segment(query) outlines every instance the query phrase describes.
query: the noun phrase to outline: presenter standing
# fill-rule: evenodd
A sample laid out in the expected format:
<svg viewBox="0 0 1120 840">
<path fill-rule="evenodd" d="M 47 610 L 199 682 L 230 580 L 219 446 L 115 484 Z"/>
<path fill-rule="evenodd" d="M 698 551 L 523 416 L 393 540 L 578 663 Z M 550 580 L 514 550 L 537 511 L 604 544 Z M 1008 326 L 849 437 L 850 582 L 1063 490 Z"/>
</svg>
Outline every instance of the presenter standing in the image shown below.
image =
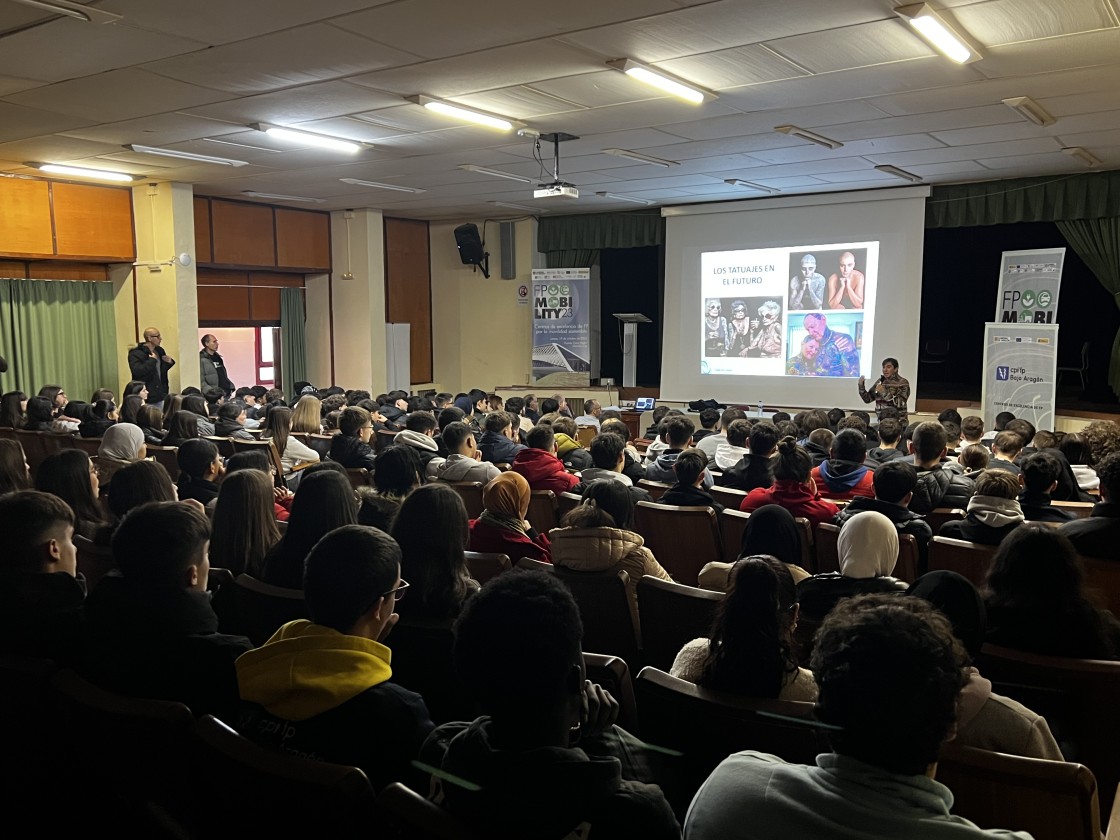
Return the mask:
<svg viewBox="0 0 1120 840">
<path fill-rule="evenodd" d="M 159 329 L 150 326 L 143 333 L 144 340 L 129 351 L 128 362 L 132 378 L 144 382 L 149 394 L 147 404 L 161 408 L 169 390 L 168 371 L 175 364 L 175 360 L 166 354 L 161 345 L 161 337 Z"/>
<path fill-rule="evenodd" d="M 910 383 L 898 374 L 898 360 L 893 358 L 885 358 L 882 363 L 882 375 L 869 392 L 866 387 L 865 377 L 861 376 L 858 381 L 858 393 L 865 403 L 875 402 L 877 416 L 882 419 L 880 413 L 883 408 L 889 406 L 898 410 L 899 414 L 898 420 L 904 429 L 908 422 L 907 402 L 910 395 Z"/>
</svg>

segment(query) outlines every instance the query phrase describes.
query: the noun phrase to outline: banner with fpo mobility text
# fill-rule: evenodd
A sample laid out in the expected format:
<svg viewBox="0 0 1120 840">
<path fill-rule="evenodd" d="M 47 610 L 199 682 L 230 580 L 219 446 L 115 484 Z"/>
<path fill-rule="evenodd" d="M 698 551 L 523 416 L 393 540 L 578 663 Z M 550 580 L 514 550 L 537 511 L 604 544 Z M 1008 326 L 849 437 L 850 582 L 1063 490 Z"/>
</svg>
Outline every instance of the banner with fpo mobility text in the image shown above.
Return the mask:
<svg viewBox="0 0 1120 840">
<path fill-rule="evenodd" d="M 1000 277 L 994 321 L 1002 323 L 1057 323 L 1056 314 L 1060 284 L 1066 248 L 1045 249 L 1002 252 Z"/>
<path fill-rule="evenodd" d="M 1029 421 L 1038 429 L 1053 430 L 1055 417 L 1057 345 L 1058 326 L 1049 324 L 989 324 L 985 326 L 982 398 L 985 428 L 994 428 L 995 415 L 1006 411 Z"/>
<path fill-rule="evenodd" d="M 533 269 L 532 274 L 533 341 L 532 360 L 533 382 L 540 384 L 574 387 L 588 387 L 591 379 L 591 327 L 590 268 L 573 268 L 569 269 Z"/>
</svg>

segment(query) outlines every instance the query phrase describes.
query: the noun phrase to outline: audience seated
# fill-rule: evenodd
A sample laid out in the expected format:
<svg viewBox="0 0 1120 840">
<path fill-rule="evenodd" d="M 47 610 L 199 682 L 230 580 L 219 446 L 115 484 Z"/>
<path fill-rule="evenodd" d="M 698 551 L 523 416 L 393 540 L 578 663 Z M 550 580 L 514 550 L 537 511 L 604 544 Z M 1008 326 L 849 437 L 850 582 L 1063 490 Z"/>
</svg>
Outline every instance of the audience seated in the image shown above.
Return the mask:
<svg viewBox="0 0 1120 840">
<path fill-rule="evenodd" d="M 984 436 L 984 423 L 982 417 L 971 415 L 962 419 L 960 423 L 961 432 L 957 449 L 963 451 L 968 445 L 983 445 L 982 440 Z"/>
<path fill-rule="evenodd" d="M 196 439 L 200 436 L 199 416 L 187 411 L 181 410 L 174 413 L 170 421 L 168 432 L 164 439 L 164 446 L 178 447 L 188 440 Z"/>
<path fill-rule="evenodd" d="M 177 501 L 177 491 L 166 468 L 157 462 L 145 460 L 133 463 L 123 467 L 116 472 L 108 492 L 108 505 L 115 522 L 119 523 L 130 510 L 148 502 L 164 502 Z"/>
<path fill-rule="evenodd" d="M 84 451 L 76 449 L 64 449 L 49 456 L 40 464 L 35 479 L 36 489 L 56 496 L 66 502 L 74 513 L 76 533 L 95 542 L 107 542 L 106 523 L 99 499 L 99 482 L 97 470 L 90 458 Z"/>
<path fill-rule="evenodd" d="M 483 489 L 483 502 L 484 508 L 480 517 L 470 521 L 469 551 L 504 554 L 514 563 L 525 557 L 551 563 L 549 538 L 545 535 L 537 533 L 526 518 L 530 500 L 531 491 L 528 483 L 523 476 L 514 472 L 506 472 L 491 480 Z"/>
<path fill-rule="evenodd" d="M 1000 544 L 989 571 L 985 600 L 987 608 L 987 641 L 998 645 L 1041 655 L 1093 659 L 1117 659 L 1120 652 L 1120 623 L 1109 611 L 1097 609 L 1085 598 L 1083 574 L 1074 546 L 1059 530 L 1028 524 L 1017 529 Z"/>
<path fill-rule="evenodd" d="M 551 491 L 557 495 L 571 490 L 580 482 L 581 478 L 568 472 L 557 456 L 555 437 L 552 427 L 542 425 L 533 427 L 527 437 L 528 446 L 520 449 L 513 460 L 511 470 L 525 477 L 532 491 Z"/>
<path fill-rule="evenodd" d="M 830 458 L 814 468 L 811 475 L 821 491 L 831 499 L 849 499 L 857 497 L 873 498 L 874 494 L 873 484 L 874 470 L 864 465 L 866 454 L 865 437 L 863 433 L 853 428 L 845 428 L 834 437 L 830 450 Z"/>
<path fill-rule="evenodd" d="M 990 460 L 990 450 L 982 444 L 971 444 L 960 449 L 957 462 L 963 469 L 963 475 L 971 479 L 975 479 L 977 475 L 988 467 Z"/>
<path fill-rule="evenodd" d="M 72 664 L 81 656 L 83 608 L 85 586 L 77 571 L 76 549 L 73 542 L 75 517 L 66 502 L 51 494 L 32 490 L 21 490 L 0 495 L 0 531 L 4 536 L 4 558 L 0 566 L 0 652 L 20 656 L 51 659 L 62 665 Z"/>
<path fill-rule="evenodd" d="M 262 473 L 269 478 L 269 483 L 272 487 L 274 519 L 279 522 L 288 522 L 293 494 L 288 488 L 281 488 L 273 486 L 273 476 L 274 472 L 269 455 L 258 449 L 249 451 L 235 452 L 226 462 L 226 481 L 232 473 L 243 470 L 254 470 Z M 305 475 L 315 467 L 310 467 L 303 473 Z"/>
<path fill-rule="evenodd" d="M 227 475 L 222 482 L 215 502 L 212 522 L 213 532 L 209 548 L 209 558 L 215 567 L 227 569 L 235 576 L 245 572 L 258 579 L 263 578 L 264 562 L 267 553 L 280 541 L 280 533 L 276 523 L 274 487 L 267 473 L 256 469 L 242 469 Z"/>
<path fill-rule="evenodd" d="M 403 445 L 412 448 L 420 460 L 424 478 L 435 478 L 438 473 L 438 467 L 444 460 L 445 456 L 440 455 L 435 437 L 438 427 L 435 417 L 430 413 L 423 411 L 414 411 L 405 418 L 405 428 L 398 432 L 392 441 L 396 445 Z"/>
<path fill-rule="evenodd" d="M 624 454 L 625 460 L 621 472 L 635 484 L 645 477 L 645 467 L 642 462 L 642 458 L 637 451 L 631 444 L 632 436 L 630 429 L 622 419 L 611 418 L 603 421 L 601 425 L 601 433 L 609 433 L 616 434 L 624 440 L 625 444 Z"/>
<path fill-rule="evenodd" d="M 215 424 L 215 436 L 251 440 L 255 439 L 246 429 L 245 425 L 247 418 L 247 414 L 244 404 L 236 400 L 221 404 L 217 411 L 217 420 Z"/>
<path fill-rule="evenodd" d="M 705 475 L 709 475 L 706 457 L 698 450 L 687 450 L 677 455 L 673 463 L 674 485 L 660 497 L 659 502 L 663 504 L 683 506 L 704 506 L 713 508 L 717 514 L 722 513 L 724 506 L 713 499 L 711 495 L 702 489 Z"/>
<path fill-rule="evenodd" d="M 144 459 L 147 455 L 146 446 L 143 433 L 138 426 L 130 424 L 116 424 L 108 427 L 105 432 L 98 450 L 98 457 L 104 462 L 120 464 L 125 464 Z"/>
<path fill-rule="evenodd" d="M 565 585 L 548 575 L 514 570 L 491 581 L 468 604 L 456 626 L 455 666 L 483 715 L 472 722 L 449 723 L 437 728 L 424 745 L 420 760 L 443 771 L 433 782 L 436 801 L 481 834 L 499 839 L 589 836 L 606 840 L 668 840 L 681 836 L 674 815 L 659 788 L 637 780 L 645 759 L 643 745 L 612 724 L 618 709 L 613 697 L 584 679 L 581 647 L 582 625 L 578 608 Z"/>
<path fill-rule="evenodd" d="M 392 446 L 383 450 L 375 456 L 375 465 L 373 477 L 374 485 L 378 494 L 391 499 L 398 505 L 411 492 L 423 483 L 423 468 L 416 450 L 408 446 Z"/>
<path fill-rule="evenodd" d="M 738 558 L 760 555 L 773 556 L 787 566 L 796 585 L 811 574 L 802 567 L 802 538 L 800 530 L 792 515 L 784 508 L 775 504 L 768 504 L 752 512 L 743 531 Z M 712 562 L 705 565 L 699 573 L 698 583 L 701 587 L 725 591 L 730 588 L 729 576 L 734 564 L 723 562 Z"/>
<path fill-rule="evenodd" d="M 809 432 L 803 445 L 809 454 L 814 468 L 828 460 L 831 455 L 831 448 L 836 434 L 827 428 L 818 428 Z"/>
<path fill-rule="evenodd" d="M 20 429 L 25 428 L 25 411 L 28 400 L 28 396 L 20 390 L 6 392 L 0 396 L 0 428 Z"/>
<path fill-rule="evenodd" d="M 252 646 L 247 638 L 217 633 L 218 621 L 206 592 L 209 569 L 207 546 L 211 533 L 210 523 L 196 505 L 180 502 L 151 502 L 131 510 L 118 527 L 112 539 L 113 557 L 122 576 L 105 576 L 86 602 L 88 645 L 83 674 L 103 688 L 122 694 L 183 702 L 197 715 L 211 714 L 228 720 L 237 698 L 234 659 Z"/>
<path fill-rule="evenodd" d="M 605 429 L 592 440 L 588 450 L 595 466 L 582 471 L 579 476 L 579 480 L 584 486 L 596 480 L 610 480 L 618 482 L 627 488 L 634 503 L 651 500 L 650 494 L 645 489 L 635 486 L 631 478 L 623 472 L 627 463 L 627 450 L 625 438 Z"/>
<path fill-rule="evenodd" d="M 1060 526 L 1061 533 L 1069 539 L 1080 554 L 1094 558 L 1116 559 L 1117 547 L 1120 543 L 1120 450 L 1105 457 L 1096 464 L 1096 472 L 1099 483 L 1100 502 L 1094 506 L 1090 516 Z"/>
<path fill-rule="evenodd" d="M 796 443 L 792 437 L 787 436 L 778 443 L 778 455 L 774 463 L 774 481 L 771 487 L 752 489 L 740 504 L 740 510 L 749 512 L 768 504 L 777 504 L 787 509 L 795 517 L 805 517 L 815 526 L 821 522 L 830 521 L 839 510 L 835 504 L 823 499 L 810 475 L 811 460 L 808 452 Z"/>
<path fill-rule="evenodd" d="M 467 423 L 454 421 L 447 424 L 442 431 L 442 440 L 449 453 L 446 459 L 436 467 L 437 478 L 445 481 L 460 482 L 480 482 L 485 484 L 501 474 L 500 470 L 491 463 L 483 461 L 476 445 L 475 434 Z"/>
<path fill-rule="evenodd" d="M 284 534 L 278 543 L 268 552 L 264 562 L 264 582 L 275 586 L 299 590 L 303 584 L 303 573 L 305 559 L 319 539 L 331 531 L 342 526 L 356 524 L 357 503 L 354 492 L 347 477 L 332 470 L 324 469 L 307 475 L 302 479 L 293 499 L 289 520 Z"/>
<path fill-rule="evenodd" d="M 302 619 L 285 624 L 264 645 L 241 656 L 236 664 L 242 708 L 236 729 L 250 740 L 289 753 L 362 768 L 376 791 L 395 781 L 412 780 L 411 762 L 433 726 L 422 697 L 391 682 L 390 651 L 384 643 L 398 617 L 394 608 L 409 586 L 400 576 L 400 549 L 390 536 L 375 529 L 350 524 L 326 534 L 308 555 L 303 585 L 310 621 Z"/>
<path fill-rule="evenodd" d="M 686 416 L 671 416 L 661 423 L 661 437 L 667 447 L 646 465 L 646 478 L 651 480 L 672 483 L 676 481 L 674 466 L 678 456 L 689 446 L 695 429 L 693 422 Z M 704 490 L 714 486 L 714 479 L 705 466 L 702 483 Z"/>
<path fill-rule="evenodd" d="M 1058 761 L 1065 760 L 1044 718 L 1012 699 L 993 693 L 991 682 L 983 678 L 974 665 L 968 668 L 968 680 L 960 695 L 955 744 L 1016 755 Z M 908 588 L 908 594 L 917 596 L 931 603 L 951 622 L 955 636 L 961 642 L 971 663 L 979 655 L 986 632 L 986 611 L 983 600 L 976 588 L 968 579 L 952 571 L 938 570 L 921 576 Z"/>
<path fill-rule="evenodd" d="M 776 426 L 769 421 L 761 420 L 751 426 L 749 434 L 749 453 L 742 456 L 741 460 L 731 467 L 724 469 L 721 485 L 734 489 L 749 491 L 759 488 L 770 488 L 773 484 L 774 457 L 780 437 Z"/>
<path fill-rule="evenodd" d="M 197 392 L 188 394 L 188 388 L 184 393 L 181 410 L 193 414 L 197 417 L 198 432 L 199 436 L 215 436 L 215 426 L 209 418 L 209 409 L 205 398 Z"/>
<path fill-rule="evenodd" d="M 349 469 L 374 469 L 375 454 L 369 442 L 374 430 L 373 422 L 370 413 L 365 409 L 354 405 L 343 410 L 339 418 L 339 433 L 332 438 L 329 453 L 330 459 Z"/>
<path fill-rule="evenodd" d="M 1026 457 L 1022 463 L 1020 480 L 1022 485 L 1019 501 L 1025 518 L 1030 521 L 1067 522 L 1076 518 L 1072 512 L 1052 506 L 1052 493 L 1057 488 L 1062 466 L 1056 457 L 1048 451 L 1038 451 Z"/>
<path fill-rule="evenodd" d="M 917 473 L 911 465 L 896 459 L 885 463 L 874 472 L 873 486 L 875 497 L 871 499 L 865 498 L 855 498 L 833 518 L 833 523 L 842 527 L 852 516 L 865 511 L 875 511 L 884 515 L 893 523 L 900 534 L 909 534 L 915 537 L 920 555 L 920 563 L 924 568 L 928 551 L 928 544 L 933 534 L 924 518 L 907 509 L 917 482 Z"/>
<path fill-rule="evenodd" d="M 876 428 L 879 441 L 878 446 L 867 451 L 866 457 L 877 464 L 884 464 L 904 457 L 905 453 L 899 448 L 902 432 L 901 424 L 894 418 L 883 418 Z"/>
<path fill-rule="evenodd" d="M 798 584 L 798 600 L 802 614 L 808 619 L 820 622 L 841 600 L 857 595 L 872 593 L 899 593 L 907 589 L 907 584 L 891 576 L 898 559 L 898 532 L 891 520 L 876 511 L 867 511 L 851 517 L 844 525 L 838 538 L 838 548 L 840 572 L 828 572 L 812 576 Z"/>
<path fill-rule="evenodd" d="M 985 830 L 951 813 L 952 793 L 933 778 L 941 744 L 952 735 L 967 657 L 947 620 L 921 599 L 873 595 L 839 604 L 819 630 L 811 665 L 819 690 L 815 715 L 830 727 L 828 734 L 834 753 L 818 755 L 815 767 L 788 764 L 775 756 L 748 751 L 731 755 L 715 770 L 694 798 L 684 827 L 687 840 L 784 840 L 807 837 L 816 840 L 922 838 L 926 840 L 964 840 L 970 838 L 1029 840 L 1026 833 Z"/>
<path fill-rule="evenodd" d="M 1024 446 L 1023 440 L 1019 435 L 1009 431 L 1001 431 L 994 439 L 991 446 L 992 456 L 989 462 L 988 470 L 1004 470 L 1017 476 L 1020 472 L 1019 467 L 1014 463 Z"/>
<path fill-rule="evenodd" d="M 145 443 L 150 446 L 164 446 L 167 433 L 162 427 L 162 412 L 157 407 L 150 405 L 143 405 L 137 414 L 136 424 L 144 434 Z"/>
<path fill-rule="evenodd" d="M 61 413 L 56 416 L 51 424 L 51 432 L 63 434 L 76 434 L 79 430 L 80 424 L 88 409 L 88 404 L 82 401 L 69 401 L 63 408 Z"/>
<path fill-rule="evenodd" d="M 31 489 L 32 484 L 30 470 L 23 448 L 19 441 L 7 439 L 0 439 L 0 494 L 21 490 Z"/>
<path fill-rule="evenodd" d="M 180 471 L 177 483 L 178 495 L 180 500 L 194 499 L 206 506 L 216 499 L 219 493 L 218 482 L 224 474 L 225 468 L 217 447 L 212 441 L 201 439 L 185 441 L 177 450 L 176 459 Z"/>
<path fill-rule="evenodd" d="M 574 418 L 577 426 L 593 426 L 597 431 L 600 430 L 600 416 L 602 412 L 601 405 L 598 400 L 592 399 L 588 399 L 583 402 L 583 414 L 578 417 Z"/>
<path fill-rule="evenodd" d="M 552 422 L 551 427 L 554 432 L 557 450 L 557 456 L 565 466 L 578 472 L 594 465 L 589 453 L 578 440 L 576 423 L 569 417 L 560 416 Z"/>
<path fill-rule="evenodd" d="M 947 437 L 943 426 L 935 422 L 925 422 L 917 425 L 909 446 L 919 476 L 909 508 L 918 514 L 927 514 L 937 508 L 964 508 L 974 491 L 973 483 L 941 463 L 947 452 Z"/>
<path fill-rule="evenodd" d="M 720 420 L 720 413 L 717 409 L 707 408 L 699 411 L 699 423 L 700 427 L 694 434 L 692 441 L 694 446 L 706 437 L 713 435 L 718 434 L 717 428 Z"/>
<path fill-rule="evenodd" d="M 945 522 L 940 528 L 939 535 L 986 545 L 997 545 L 1025 520 L 1018 501 L 1019 484 L 1016 476 L 1002 469 L 988 469 L 978 475 L 975 481 L 975 494 L 968 500 L 965 519 Z"/>
<path fill-rule="evenodd" d="M 271 439 L 280 455 L 281 464 L 286 472 L 300 464 L 317 463 L 320 459 L 319 454 L 290 433 L 292 413 L 290 408 L 279 406 L 270 409 L 263 425 L 262 439 Z M 332 453 L 336 442 L 332 441 Z"/>
<path fill-rule="evenodd" d="M 291 431 L 298 433 L 317 434 L 321 432 L 322 401 L 312 393 L 301 395 L 292 408 Z"/>
<path fill-rule="evenodd" d="M 1091 452 L 1083 436 L 1077 433 L 1066 433 L 1059 442 L 1058 446 L 1059 450 L 1067 459 L 1072 468 L 1078 488 L 1082 491 L 1092 491 L 1099 489 L 1099 480 L 1095 469 L 1091 466 L 1092 460 Z"/>
<path fill-rule="evenodd" d="M 739 426 L 738 443 L 731 449 L 729 435 L 732 423 L 746 419 L 746 413 L 740 408 L 727 408 L 720 414 L 718 431 L 704 436 L 696 443 L 696 447 L 705 453 L 710 463 L 714 463 L 718 469 L 722 470 L 734 465 L 747 453 L 746 444 L 746 437 L 749 432 L 749 423 L 745 424 L 746 430 Z M 725 447 L 725 453 L 721 456 L 718 451 Z"/>
<path fill-rule="evenodd" d="M 52 404 L 49 400 L 41 396 L 35 396 L 26 401 L 26 419 L 22 428 L 32 431 L 50 431 L 54 416 Z M 99 425 L 98 430 L 95 434 L 92 425 L 87 427 L 90 433 L 82 433 L 82 437 L 96 437 L 100 435 L 104 427 Z M 104 421 L 106 417 L 99 418 Z"/>
<path fill-rule="evenodd" d="M 514 427 L 509 414 L 504 411 L 494 411 L 487 414 L 483 422 L 484 432 L 478 444 L 484 460 L 497 464 L 512 464 L 515 458 L 525 447 L 517 441 L 518 427 Z"/>
<path fill-rule="evenodd" d="M 665 580 L 673 580 L 668 572 L 658 563 L 650 549 L 645 547 L 643 537 L 631 530 L 633 522 L 633 502 L 626 488 L 618 482 L 602 478 L 587 484 L 584 489 L 582 503 L 564 516 L 559 527 L 549 533 L 552 563 L 578 571 L 603 571 L 617 568 L 628 572 L 627 591 L 636 636 L 640 631 L 638 616 L 637 585 L 643 575 L 649 575 Z"/>
<path fill-rule="evenodd" d="M 711 689 L 739 693 L 752 697 L 813 702 L 817 697 L 817 688 L 810 670 L 798 667 L 792 634 L 799 618 L 795 583 L 787 565 L 772 556 L 756 555 L 743 558 L 735 563 L 729 575 L 730 585 L 727 596 L 719 604 L 709 637 L 696 639 L 686 644 L 677 655 L 670 671 L 671 675 Z"/>
</svg>

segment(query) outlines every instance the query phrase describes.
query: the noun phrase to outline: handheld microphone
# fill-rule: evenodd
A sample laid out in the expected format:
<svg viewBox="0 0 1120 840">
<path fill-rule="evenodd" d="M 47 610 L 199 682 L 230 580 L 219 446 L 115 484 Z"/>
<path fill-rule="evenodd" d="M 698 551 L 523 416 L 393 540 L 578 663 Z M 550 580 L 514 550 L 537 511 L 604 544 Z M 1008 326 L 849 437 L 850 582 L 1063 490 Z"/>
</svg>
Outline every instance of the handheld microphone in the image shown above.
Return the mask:
<svg viewBox="0 0 1120 840">
<path fill-rule="evenodd" d="M 885 375 L 881 375 L 878 381 L 878 384 L 884 384 L 885 382 Z"/>
</svg>

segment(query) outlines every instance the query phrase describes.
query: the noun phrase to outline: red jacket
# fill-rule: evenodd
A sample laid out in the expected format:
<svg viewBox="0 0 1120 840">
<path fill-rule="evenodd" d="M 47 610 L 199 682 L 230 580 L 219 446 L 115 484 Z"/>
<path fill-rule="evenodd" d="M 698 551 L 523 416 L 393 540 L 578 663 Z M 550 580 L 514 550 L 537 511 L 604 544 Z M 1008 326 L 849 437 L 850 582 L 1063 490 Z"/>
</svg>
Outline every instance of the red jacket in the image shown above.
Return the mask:
<svg viewBox="0 0 1120 840">
<path fill-rule="evenodd" d="M 862 465 L 846 473 L 834 474 L 836 463 L 826 460 L 812 470 L 811 476 L 824 496 L 830 499 L 849 499 L 857 497 L 874 498 L 874 470 Z"/>
<path fill-rule="evenodd" d="M 551 563 L 550 544 L 546 535 L 537 533 L 535 542 L 527 536 L 505 528 L 494 527 L 475 519 L 469 522 L 470 533 L 468 550 L 474 552 L 503 554 L 509 557 L 512 565 L 516 566 L 519 560 L 524 557 Z"/>
<path fill-rule="evenodd" d="M 557 495 L 570 490 L 580 482 L 579 477 L 568 472 L 561 461 L 552 453 L 539 449 L 527 448 L 518 452 L 511 466 L 511 470 L 520 474 L 526 479 L 533 491 L 551 490 Z"/>
<path fill-rule="evenodd" d="M 786 509 L 795 517 L 806 517 L 814 527 L 821 522 L 829 522 L 839 509 L 836 505 L 823 499 L 815 489 L 795 480 L 775 480 L 774 485 L 768 488 L 757 488 L 749 492 L 739 507 L 741 511 L 750 512 L 768 504 L 776 504 Z"/>
</svg>

